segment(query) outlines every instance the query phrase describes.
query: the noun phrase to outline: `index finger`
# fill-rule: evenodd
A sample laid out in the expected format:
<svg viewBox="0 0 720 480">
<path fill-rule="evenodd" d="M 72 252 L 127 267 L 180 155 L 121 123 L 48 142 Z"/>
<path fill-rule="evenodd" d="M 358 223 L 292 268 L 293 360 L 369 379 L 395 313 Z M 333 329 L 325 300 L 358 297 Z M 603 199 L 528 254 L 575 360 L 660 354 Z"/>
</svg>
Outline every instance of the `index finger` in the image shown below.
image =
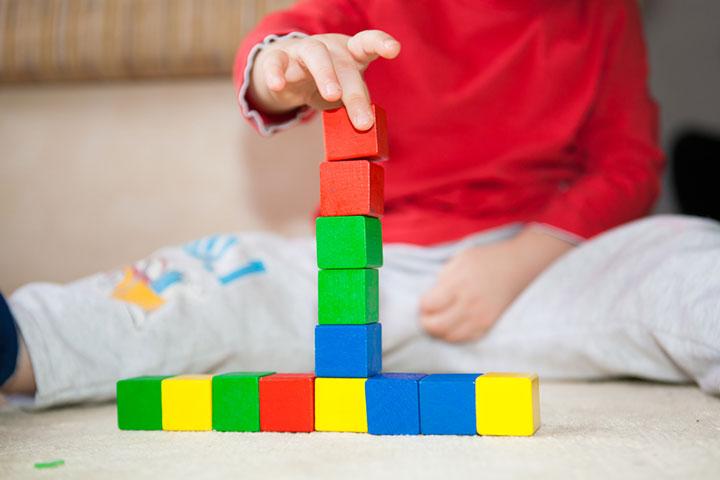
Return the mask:
<svg viewBox="0 0 720 480">
<path fill-rule="evenodd" d="M 370 104 L 370 99 L 368 91 L 361 74 L 356 65 L 344 64 L 338 65 L 337 73 L 342 86 L 342 101 L 348 112 L 349 117 L 355 128 L 361 131 L 365 131 L 370 129 L 374 122 L 373 114 Z"/>
</svg>

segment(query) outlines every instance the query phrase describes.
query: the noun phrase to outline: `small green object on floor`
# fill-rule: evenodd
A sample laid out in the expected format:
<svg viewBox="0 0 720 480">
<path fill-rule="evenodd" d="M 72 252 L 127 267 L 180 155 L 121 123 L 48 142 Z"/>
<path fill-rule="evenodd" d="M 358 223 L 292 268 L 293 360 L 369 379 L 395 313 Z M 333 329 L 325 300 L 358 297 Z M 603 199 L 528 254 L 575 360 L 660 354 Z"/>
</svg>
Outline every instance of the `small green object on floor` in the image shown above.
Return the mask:
<svg viewBox="0 0 720 480">
<path fill-rule="evenodd" d="M 39 469 L 47 469 L 56 468 L 62 466 L 64 466 L 65 462 L 61 459 L 56 459 L 58 460 L 54 460 L 46 462 L 39 462 L 34 464 L 34 468 Z"/>
<path fill-rule="evenodd" d="M 212 421 L 213 431 L 257 432 L 260 430 L 259 407 L 259 379 L 275 372 L 239 372 L 216 375 L 212 378 Z"/>
</svg>

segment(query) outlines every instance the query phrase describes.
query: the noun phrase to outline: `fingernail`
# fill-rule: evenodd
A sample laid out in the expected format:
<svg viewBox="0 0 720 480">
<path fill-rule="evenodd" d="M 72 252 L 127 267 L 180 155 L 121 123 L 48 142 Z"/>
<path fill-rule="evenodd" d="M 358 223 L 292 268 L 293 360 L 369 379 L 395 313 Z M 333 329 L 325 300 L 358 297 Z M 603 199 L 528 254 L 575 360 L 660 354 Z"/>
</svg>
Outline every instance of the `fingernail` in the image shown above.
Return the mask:
<svg viewBox="0 0 720 480">
<path fill-rule="evenodd" d="M 360 113 L 355 116 L 355 124 L 359 126 L 368 126 L 371 124 L 372 120 L 371 116 L 369 114 L 365 113 Z"/>
<path fill-rule="evenodd" d="M 385 40 L 383 44 L 384 48 L 389 50 L 390 49 L 394 49 L 397 44 L 397 42 L 393 40 Z"/>
<path fill-rule="evenodd" d="M 330 96 L 336 96 L 340 94 L 341 92 L 339 85 L 335 83 L 329 83 L 325 85 L 325 95 Z"/>
</svg>

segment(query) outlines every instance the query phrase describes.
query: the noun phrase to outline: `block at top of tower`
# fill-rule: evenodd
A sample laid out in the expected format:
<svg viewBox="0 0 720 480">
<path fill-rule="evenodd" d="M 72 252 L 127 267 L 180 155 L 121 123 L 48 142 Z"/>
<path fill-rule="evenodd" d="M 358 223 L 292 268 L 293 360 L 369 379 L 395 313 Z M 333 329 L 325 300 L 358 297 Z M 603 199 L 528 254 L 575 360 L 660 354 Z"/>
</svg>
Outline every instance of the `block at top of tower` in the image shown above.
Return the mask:
<svg viewBox="0 0 720 480">
<path fill-rule="evenodd" d="M 323 112 L 324 137 L 326 161 L 337 161 L 361 158 L 371 160 L 385 160 L 388 156 L 387 123 L 384 110 L 380 107 L 373 104 L 372 109 L 374 120 L 373 126 L 368 131 L 361 131 L 354 128 L 348 116 L 347 110 L 343 107 Z"/>
</svg>

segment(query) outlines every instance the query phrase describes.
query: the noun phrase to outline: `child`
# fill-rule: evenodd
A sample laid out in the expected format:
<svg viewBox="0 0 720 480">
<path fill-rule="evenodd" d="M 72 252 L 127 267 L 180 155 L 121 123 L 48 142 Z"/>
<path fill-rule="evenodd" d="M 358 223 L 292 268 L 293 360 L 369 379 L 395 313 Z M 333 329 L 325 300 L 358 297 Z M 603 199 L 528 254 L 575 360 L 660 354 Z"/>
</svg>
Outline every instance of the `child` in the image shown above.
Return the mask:
<svg viewBox="0 0 720 480">
<path fill-rule="evenodd" d="M 242 110 L 261 133 L 271 134 L 308 117 L 313 111 L 344 104 L 356 129 L 371 127 L 370 97 L 388 111 L 391 159 L 386 165 L 385 263 L 381 294 L 385 370 L 531 370 L 547 377 L 596 378 L 627 375 L 672 382 L 697 381 L 707 392 L 720 393 L 720 227 L 713 222 L 681 217 L 657 217 L 612 229 L 647 214 L 657 194 L 663 159 L 656 140 L 657 111 L 647 92 L 647 70 L 637 5 L 631 0 L 472 0 L 407 2 L 402 0 L 309 0 L 266 18 L 242 44 L 236 60 L 236 83 Z M 316 279 L 312 240 L 288 240 L 265 234 L 213 236 L 178 248 L 167 248 L 122 271 L 96 275 L 68 285 L 31 284 L 14 293 L 3 315 L 6 332 L 18 327 L 21 336 L 4 333 L 6 391 L 34 393 L 37 406 L 112 397 L 117 378 L 148 373 L 173 373 L 244 369 L 311 370 Z"/>
</svg>

